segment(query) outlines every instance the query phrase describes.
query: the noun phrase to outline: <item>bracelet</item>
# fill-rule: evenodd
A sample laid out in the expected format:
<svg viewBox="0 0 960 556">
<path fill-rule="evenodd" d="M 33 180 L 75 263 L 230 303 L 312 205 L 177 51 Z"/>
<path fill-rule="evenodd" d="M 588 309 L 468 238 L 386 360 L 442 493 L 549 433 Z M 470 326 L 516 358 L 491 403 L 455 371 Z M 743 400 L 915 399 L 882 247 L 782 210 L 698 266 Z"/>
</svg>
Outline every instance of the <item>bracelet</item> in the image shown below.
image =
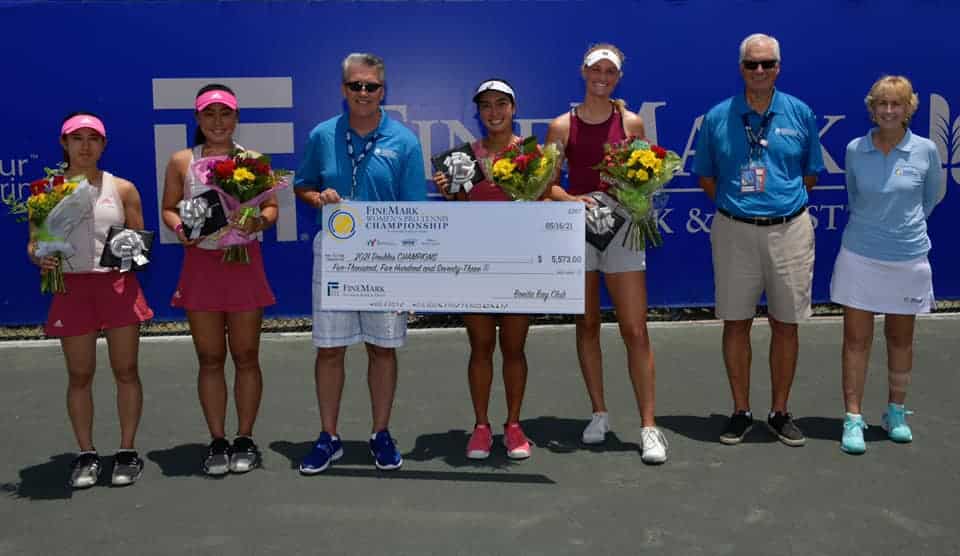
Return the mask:
<svg viewBox="0 0 960 556">
<path fill-rule="evenodd" d="M 183 222 L 179 223 L 174 227 L 174 231 L 178 233 L 183 231 Z"/>
</svg>

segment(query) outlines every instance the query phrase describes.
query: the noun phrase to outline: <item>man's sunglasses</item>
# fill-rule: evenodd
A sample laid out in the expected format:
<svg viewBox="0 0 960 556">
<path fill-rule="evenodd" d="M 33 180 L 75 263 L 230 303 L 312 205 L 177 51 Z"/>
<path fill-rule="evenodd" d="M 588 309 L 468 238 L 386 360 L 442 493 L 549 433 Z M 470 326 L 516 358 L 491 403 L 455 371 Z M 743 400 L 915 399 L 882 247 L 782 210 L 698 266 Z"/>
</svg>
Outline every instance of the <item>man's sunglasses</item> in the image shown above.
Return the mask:
<svg viewBox="0 0 960 556">
<path fill-rule="evenodd" d="M 363 90 L 369 93 L 373 93 L 380 89 L 383 85 L 379 83 L 374 83 L 359 81 L 354 81 L 350 82 L 347 82 L 346 85 L 351 91 L 355 92 L 359 92 Z"/>
<path fill-rule="evenodd" d="M 752 60 L 743 60 L 742 63 L 743 67 L 748 70 L 756 70 L 760 66 L 767 70 L 775 68 L 779 62 L 776 60 L 762 60 L 758 61 Z"/>
</svg>

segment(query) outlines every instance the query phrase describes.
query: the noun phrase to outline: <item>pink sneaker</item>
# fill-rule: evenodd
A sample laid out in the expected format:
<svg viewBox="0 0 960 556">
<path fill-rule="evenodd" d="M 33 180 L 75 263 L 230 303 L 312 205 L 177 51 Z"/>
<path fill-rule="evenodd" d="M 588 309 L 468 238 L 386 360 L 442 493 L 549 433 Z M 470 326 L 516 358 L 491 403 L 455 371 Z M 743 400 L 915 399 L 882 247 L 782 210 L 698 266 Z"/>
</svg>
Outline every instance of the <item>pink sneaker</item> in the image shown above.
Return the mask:
<svg viewBox="0 0 960 556">
<path fill-rule="evenodd" d="M 467 445 L 466 454 L 467 458 L 476 460 L 485 459 L 489 456 L 493 441 L 492 434 L 489 424 L 477 425 L 472 434 Z"/>
<path fill-rule="evenodd" d="M 531 453 L 531 447 L 528 439 L 525 435 L 519 423 L 510 423 L 505 426 L 504 435 L 508 458 L 513 459 L 525 459 L 530 457 Z"/>
</svg>

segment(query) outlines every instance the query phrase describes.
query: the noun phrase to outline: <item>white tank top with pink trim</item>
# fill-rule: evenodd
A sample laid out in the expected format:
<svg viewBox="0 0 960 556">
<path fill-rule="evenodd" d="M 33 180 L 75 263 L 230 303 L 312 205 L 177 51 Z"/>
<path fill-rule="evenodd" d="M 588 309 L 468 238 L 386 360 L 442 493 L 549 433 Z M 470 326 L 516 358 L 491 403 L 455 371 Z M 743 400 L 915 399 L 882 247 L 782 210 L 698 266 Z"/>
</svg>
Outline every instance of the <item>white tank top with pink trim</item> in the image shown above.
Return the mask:
<svg viewBox="0 0 960 556">
<path fill-rule="evenodd" d="M 111 226 L 125 226 L 125 212 L 116 184 L 116 178 L 108 172 L 103 172 L 100 187 L 90 184 L 94 191 L 93 210 L 91 217 L 83 219 L 68 235 L 66 239 L 75 249 L 74 255 L 64 259 L 63 269 L 65 273 L 110 272 L 115 268 L 101 267 L 99 263 L 104 247 L 107 235 Z"/>
</svg>

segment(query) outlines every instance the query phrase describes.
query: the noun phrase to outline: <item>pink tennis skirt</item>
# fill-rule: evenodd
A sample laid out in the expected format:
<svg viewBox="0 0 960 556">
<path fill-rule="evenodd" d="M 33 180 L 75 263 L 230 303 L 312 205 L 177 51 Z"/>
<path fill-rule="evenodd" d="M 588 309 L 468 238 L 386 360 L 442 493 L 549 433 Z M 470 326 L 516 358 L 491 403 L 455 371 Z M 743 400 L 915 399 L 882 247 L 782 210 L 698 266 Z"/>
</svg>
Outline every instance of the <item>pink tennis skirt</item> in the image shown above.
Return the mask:
<svg viewBox="0 0 960 556">
<path fill-rule="evenodd" d="M 260 243 L 255 241 L 246 244 L 250 259 L 249 264 L 222 262 L 223 251 L 190 247 L 186 248 L 179 283 L 171 301 L 171 306 L 182 308 L 188 311 L 239 312 L 254 310 L 273 305 L 276 301 L 265 275 Z"/>
<path fill-rule="evenodd" d="M 134 271 L 122 273 L 116 272 L 64 273 L 65 293 L 54 294 L 44 329 L 47 337 L 67 337 L 84 335 L 93 332 L 138 324 L 153 317 L 153 312 L 148 305 Z"/>
</svg>

